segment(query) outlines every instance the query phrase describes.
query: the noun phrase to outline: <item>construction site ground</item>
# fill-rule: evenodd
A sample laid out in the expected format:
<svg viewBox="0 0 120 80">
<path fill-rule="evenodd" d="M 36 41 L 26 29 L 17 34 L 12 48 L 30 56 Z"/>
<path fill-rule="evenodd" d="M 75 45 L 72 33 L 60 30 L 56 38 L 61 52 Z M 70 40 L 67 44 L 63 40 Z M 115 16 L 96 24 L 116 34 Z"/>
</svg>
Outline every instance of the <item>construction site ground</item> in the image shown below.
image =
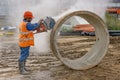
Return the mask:
<svg viewBox="0 0 120 80">
<path fill-rule="evenodd" d="M 120 80 L 120 37 L 116 36 L 114 37 L 110 37 L 110 43 L 109 48 L 107 53 L 100 63 L 96 66 L 90 69 L 86 70 L 73 70 L 67 67 L 61 62 L 53 55 L 52 51 L 48 53 L 41 53 L 36 55 L 35 53 L 37 53 L 36 51 L 31 49 L 30 51 L 30 55 L 27 62 L 27 68 L 29 68 L 31 69 L 31 73 L 27 75 L 20 75 L 18 69 L 19 48 L 19 47 L 17 43 L 17 40 L 11 37 L 0 37 L 0 80 Z M 62 36 L 57 40 L 58 42 L 59 48 L 62 56 L 65 57 L 72 59 L 75 59 L 82 56 L 91 48 L 95 41 L 95 36 Z"/>
</svg>

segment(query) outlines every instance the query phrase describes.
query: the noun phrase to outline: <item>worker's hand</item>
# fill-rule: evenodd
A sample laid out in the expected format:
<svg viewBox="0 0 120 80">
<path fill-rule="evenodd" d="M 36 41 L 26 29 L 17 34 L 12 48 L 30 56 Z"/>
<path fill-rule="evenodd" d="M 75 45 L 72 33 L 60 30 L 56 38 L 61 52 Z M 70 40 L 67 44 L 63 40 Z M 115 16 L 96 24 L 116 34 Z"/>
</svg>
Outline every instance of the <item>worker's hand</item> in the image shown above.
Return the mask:
<svg viewBox="0 0 120 80">
<path fill-rule="evenodd" d="M 41 24 L 40 27 L 40 31 L 42 32 L 46 32 L 47 30 L 47 28 L 43 25 L 45 24 Z"/>
<path fill-rule="evenodd" d="M 42 24 L 41 23 L 40 28 L 39 26 L 36 30 L 36 33 L 45 32 L 47 32 L 47 28 Z"/>
</svg>

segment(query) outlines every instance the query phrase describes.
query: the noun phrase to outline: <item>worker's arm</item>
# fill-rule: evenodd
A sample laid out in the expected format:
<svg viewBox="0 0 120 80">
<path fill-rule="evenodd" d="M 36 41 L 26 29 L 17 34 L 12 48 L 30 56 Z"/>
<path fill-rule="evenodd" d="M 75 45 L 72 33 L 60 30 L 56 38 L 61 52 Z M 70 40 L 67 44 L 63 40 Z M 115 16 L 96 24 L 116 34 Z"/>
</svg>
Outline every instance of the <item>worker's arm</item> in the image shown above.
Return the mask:
<svg viewBox="0 0 120 80">
<path fill-rule="evenodd" d="M 28 21 L 26 28 L 27 26 L 27 30 L 32 31 L 33 31 L 39 27 L 39 24 L 37 23 L 32 24 L 29 22 Z"/>
</svg>

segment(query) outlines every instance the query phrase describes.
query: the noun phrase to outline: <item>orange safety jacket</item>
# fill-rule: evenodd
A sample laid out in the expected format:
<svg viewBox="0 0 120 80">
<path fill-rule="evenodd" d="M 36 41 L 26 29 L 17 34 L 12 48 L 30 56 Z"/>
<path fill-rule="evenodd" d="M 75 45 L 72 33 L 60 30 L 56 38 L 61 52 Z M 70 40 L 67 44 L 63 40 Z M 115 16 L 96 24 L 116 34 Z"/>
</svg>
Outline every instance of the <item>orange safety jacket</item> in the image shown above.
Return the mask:
<svg viewBox="0 0 120 80">
<path fill-rule="evenodd" d="M 26 26 L 27 22 L 22 22 L 19 27 L 19 46 L 22 47 L 34 46 L 34 39 L 33 32 L 28 30 L 27 30 Z"/>
</svg>

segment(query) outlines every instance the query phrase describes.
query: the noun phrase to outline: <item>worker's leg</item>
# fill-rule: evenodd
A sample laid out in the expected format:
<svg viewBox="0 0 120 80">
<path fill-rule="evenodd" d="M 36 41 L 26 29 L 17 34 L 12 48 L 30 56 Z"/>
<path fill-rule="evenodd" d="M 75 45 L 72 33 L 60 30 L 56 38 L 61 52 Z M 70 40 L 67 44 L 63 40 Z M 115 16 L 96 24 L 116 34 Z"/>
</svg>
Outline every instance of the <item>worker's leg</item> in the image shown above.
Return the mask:
<svg viewBox="0 0 120 80">
<path fill-rule="evenodd" d="M 19 69 L 21 74 L 28 74 L 28 73 L 25 69 L 25 64 L 24 63 L 27 59 L 29 55 L 29 51 L 30 47 L 26 47 L 24 48 L 20 47 L 20 52 L 21 50 L 20 54 L 19 63 Z"/>
<path fill-rule="evenodd" d="M 19 61 L 21 62 L 26 61 L 29 55 L 29 51 L 30 47 L 26 47 L 24 48 L 20 47 L 21 52 L 20 55 Z"/>
<path fill-rule="evenodd" d="M 32 71 L 30 69 L 26 68 L 26 61 L 24 61 L 24 67 L 25 71 Z"/>
</svg>

